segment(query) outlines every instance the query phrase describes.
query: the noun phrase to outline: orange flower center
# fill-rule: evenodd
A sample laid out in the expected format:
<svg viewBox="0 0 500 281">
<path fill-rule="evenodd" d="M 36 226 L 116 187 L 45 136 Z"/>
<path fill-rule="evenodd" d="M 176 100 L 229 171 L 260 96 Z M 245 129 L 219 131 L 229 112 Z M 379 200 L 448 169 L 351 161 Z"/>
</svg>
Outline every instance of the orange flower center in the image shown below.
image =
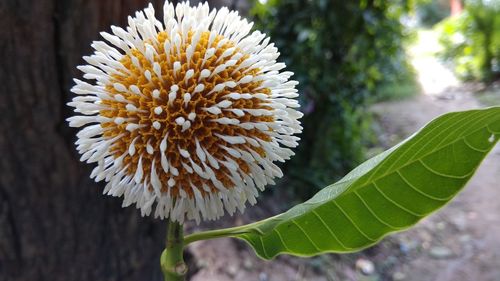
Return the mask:
<svg viewBox="0 0 500 281">
<path fill-rule="evenodd" d="M 259 76 L 260 68 L 249 68 L 241 64 L 250 56 L 241 53 L 234 43 L 219 35 L 213 38 L 209 49 L 210 32 L 202 32 L 195 46 L 190 46 L 195 32 L 189 32 L 187 38 L 178 45 L 164 45 L 169 36 L 164 32 L 159 32 L 155 42 L 150 42 L 143 52 L 134 48 L 129 55 L 125 55 L 120 62 L 126 67 L 113 76 L 106 89 L 113 99 L 103 99 L 102 104 L 107 108 L 100 111 L 100 115 L 115 120 L 102 124 L 105 139 L 118 138 L 110 149 L 117 160 L 121 157 L 128 174 L 134 176 L 140 166 L 143 171 L 142 182 L 149 182 L 153 166 L 162 184 L 161 193 L 169 191 L 173 197 L 186 195 L 193 198 L 193 188 L 198 189 L 203 196 L 217 192 L 222 186 L 227 189 L 232 189 L 235 185 L 231 179 L 231 172 L 227 165 L 222 165 L 219 160 L 236 164 L 240 173 L 250 174 L 250 167 L 245 161 L 226 148 L 247 151 L 251 150 L 265 158 L 265 152 L 256 142 L 230 143 L 219 136 L 237 136 L 271 142 L 271 136 L 254 127 L 242 127 L 237 124 L 274 122 L 274 117 L 269 115 L 249 114 L 247 110 L 271 109 L 262 98 L 255 98 L 254 94 L 270 95 L 270 89 L 261 87 L 263 82 L 243 78 Z M 204 176 L 200 176 L 200 168 Z"/>
</svg>

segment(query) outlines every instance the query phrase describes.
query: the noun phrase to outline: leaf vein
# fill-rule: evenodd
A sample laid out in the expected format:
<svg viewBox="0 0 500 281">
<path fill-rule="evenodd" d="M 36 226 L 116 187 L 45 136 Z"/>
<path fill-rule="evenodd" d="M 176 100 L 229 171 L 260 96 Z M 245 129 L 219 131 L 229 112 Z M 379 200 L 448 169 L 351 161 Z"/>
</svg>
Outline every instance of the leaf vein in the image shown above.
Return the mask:
<svg viewBox="0 0 500 281">
<path fill-rule="evenodd" d="M 320 252 L 322 251 L 314 242 L 307 233 L 295 220 L 291 220 L 291 222 L 301 230 L 301 232 L 303 232 L 305 236 L 317 251 Z"/>
<path fill-rule="evenodd" d="M 312 212 L 322 223 L 323 225 L 337 242 L 345 249 L 353 249 L 349 247 L 348 247 L 337 237 L 333 231 L 326 223 L 316 211 L 317 210 L 313 209 Z"/>
<path fill-rule="evenodd" d="M 445 198 L 436 197 L 426 193 L 423 191 L 419 189 L 409 182 L 406 178 L 401 172 L 402 171 L 397 170 L 396 172 L 402 179 L 407 185 L 415 191 L 424 196 L 430 199 L 437 201 L 449 201 L 453 195 Z"/>
<path fill-rule="evenodd" d="M 424 214 L 418 214 L 404 207 L 400 204 L 395 201 L 383 192 L 376 182 L 373 182 L 373 184 L 376 190 L 386 199 L 395 206 L 400 209 L 416 217 L 422 217 L 426 215 Z"/>
<path fill-rule="evenodd" d="M 343 209 L 337 202 L 333 201 L 333 202 L 337 208 L 341 209 L 340 210 L 343 214 L 351 223 L 358 231 L 359 232 L 368 240 L 375 243 L 376 239 L 374 239 L 369 236 L 363 231 L 360 228 L 355 222 Z"/>
<path fill-rule="evenodd" d="M 450 178 L 461 179 L 465 179 L 469 177 L 475 171 L 472 171 L 464 175 L 451 175 L 436 171 L 423 161 L 424 160 L 419 159 L 418 161 L 428 170 L 433 173 L 437 175 Z"/>
<path fill-rule="evenodd" d="M 277 235 L 280 240 L 281 243 L 286 251 L 293 252 L 286 244 L 284 241 L 283 237 L 282 239 L 281 233 L 276 229 L 273 229 L 274 233 L 275 231 Z"/>
<path fill-rule="evenodd" d="M 362 202 L 368 210 L 379 222 L 393 230 L 399 230 L 403 228 L 401 227 L 397 227 L 390 224 L 380 218 L 372 209 L 362 197 L 357 191 L 354 191 L 354 192 Z"/>
<path fill-rule="evenodd" d="M 259 240 L 261 244 L 261 246 L 263 250 L 264 255 L 268 258 L 270 258 L 269 254 L 267 253 L 265 245 L 263 240 L 263 236 L 262 235 L 258 236 L 259 238 Z"/>
<path fill-rule="evenodd" d="M 488 123 L 487 128 L 487 129 L 490 133 L 495 134 L 500 134 L 500 131 L 496 131 L 490 128 L 490 126 Z"/>
<path fill-rule="evenodd" d="M 485 153 L 490 150 L 488 149 L 490 148 L 485 149 L 482 149 L 474 147 L 473 145 L 469 143 L 465 137 L 463 137 L 464 142 L 469 148 L 473 150 L 484 154 Z"/>
</svg>

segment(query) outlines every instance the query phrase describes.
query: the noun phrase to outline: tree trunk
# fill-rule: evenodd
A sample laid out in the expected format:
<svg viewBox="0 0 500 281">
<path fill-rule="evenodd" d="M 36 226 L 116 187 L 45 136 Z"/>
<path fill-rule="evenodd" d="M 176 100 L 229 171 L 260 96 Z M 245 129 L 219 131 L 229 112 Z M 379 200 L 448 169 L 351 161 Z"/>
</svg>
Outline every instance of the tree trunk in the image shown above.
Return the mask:
<svg viewBox="0 0 500 281">
<path fill-rule="evenodd" d="M 0 230 L 0 280 L 18 281 L 23 280 L 162 280 L 158 259 L 164 246 L 165 222 L 143 217 L 133 208 L 121 209 L 121 198 L 103 197 L 103 185 L 94 183 L 89 177 L 92 166 L 79 163 L 74 144 L 76 130 L 69 129 L 65 119 L 72 114 L 65 104 L 73 97 L 69 90 L 73 84 L 72 77 L 82 77 L 75 67 L 83 62 L 82 55 L 91 53 L 90 43 L 94 40 L 100 40 L 98 32 L 102 30 L 109 31 L 111 24 L 125 26 L 127 15 L 146 6 L 147 0 L 0 0 Z M 153 0 L 156 10 L 161 13 L 163 0 Z"/>
</svg>

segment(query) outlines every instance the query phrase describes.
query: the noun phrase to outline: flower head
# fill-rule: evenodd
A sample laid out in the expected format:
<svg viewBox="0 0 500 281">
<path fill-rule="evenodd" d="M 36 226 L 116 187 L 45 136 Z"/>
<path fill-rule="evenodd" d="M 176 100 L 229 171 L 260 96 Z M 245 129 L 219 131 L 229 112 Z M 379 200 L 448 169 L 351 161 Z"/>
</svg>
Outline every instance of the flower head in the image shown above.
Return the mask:
<svg viewBox="0 0 500 281">
<path fill-rule="evenodd" d="M 302 132 L 299 119 L 302 115 L 298 110 L 296 82 L 289 80 L 292 72 L 280 72 L 286 65 L 276 61 L 279 55 L 278 51 L 265 35 L 257 31 L 250 33 L 252 24 L 241 18 L 238 13 L 225 8 L 210 11 L 207 4 L 190 7 L 188 3 L 174 5 L 165 2 L 163 23 L 157 20 L 152 5 L 129 18 L 126 30 L 112 25 L 112 34 L 101 32 L 102 37 L 108 42 L 99 41 L 93 42 L 94 54 L 83 58 L 89 64 L 78 67 L 89 82 L 77 80 L 72 92 L 78 95 L 69 104 L 78 115 L 68 118 L 71 127 L 83 127 L 78 133 L 77 147 L 83 161 L 97 164 L 91 175 L 97 181 L 106 181 L 105 194 L 124 197 L 123 207 L 135 203 L 143 215 L 149 215 L 154 207 L 155 216 L 182 222 L 186 219 L 216 219 L 226 212 L 233 214 L 237 208 L 242 212 L 247 202 L 254 204 L 259 191 L 283 174 L 274 162 L 287 160 L 294 154 L 289 148 L 297 146 L 298 137 L 292 135 Z"/>
</svg>

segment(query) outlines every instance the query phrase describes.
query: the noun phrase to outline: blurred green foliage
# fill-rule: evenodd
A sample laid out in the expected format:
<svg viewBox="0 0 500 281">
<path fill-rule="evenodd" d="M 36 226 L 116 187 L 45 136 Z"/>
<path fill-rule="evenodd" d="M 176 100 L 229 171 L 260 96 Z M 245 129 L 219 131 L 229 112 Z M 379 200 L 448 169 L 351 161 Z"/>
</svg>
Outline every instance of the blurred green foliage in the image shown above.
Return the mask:
<svg viewBox="0 0 500 281">
<path fill-rule="evenodd" d="M 446 0 L 421 0 L 416 6 L 416 12 L 419 19 L 420 24 L 425 27 L 431 27 L 438 23 L 450 15 L 450 11 L 449 2 Z"/>
<path fill-rule="evenodd" d="M 442 22 L 437 28 L 440 33 L 440 42 L 444 48 L 440 55 L 444 58 L 453 62 L 457 75 L 464 80 L 473 80 L 492 81 L 500 72 L 500 0 L 469 0 L 465 2 L 465 11 L 460 15 L 455 17 L 451 17 Z"/>
<path fill-rule="evenodd" d="M 411 2 L 402 0 L 383 1 L 379 0 L 353 0 L 347 1 L 333 0 L 269 0 L 265 3 L 255 2 L 252 12 L 258 28 L 269 34 L 282 53 L 281 58 L 295 74 L 294 78 L 300 82 L 302 112 L 306 113 L 303 119 L 304 130 L 297 154 L 287 165 L 287 173 L 292 179 L 293 184 L 290 188 L 298 197 L 307 198 L 321 188 L 333 182 L 364 159 L 363 148 L 370 136 L 370 119 L 366 108 L 371 100 L 376 99 L 377 93 L 383 85 L 396 85 L 409 73 L 403 46 L 404 28 L 400 20 L 401 15 L 410 10 Z"/>
</svg>

